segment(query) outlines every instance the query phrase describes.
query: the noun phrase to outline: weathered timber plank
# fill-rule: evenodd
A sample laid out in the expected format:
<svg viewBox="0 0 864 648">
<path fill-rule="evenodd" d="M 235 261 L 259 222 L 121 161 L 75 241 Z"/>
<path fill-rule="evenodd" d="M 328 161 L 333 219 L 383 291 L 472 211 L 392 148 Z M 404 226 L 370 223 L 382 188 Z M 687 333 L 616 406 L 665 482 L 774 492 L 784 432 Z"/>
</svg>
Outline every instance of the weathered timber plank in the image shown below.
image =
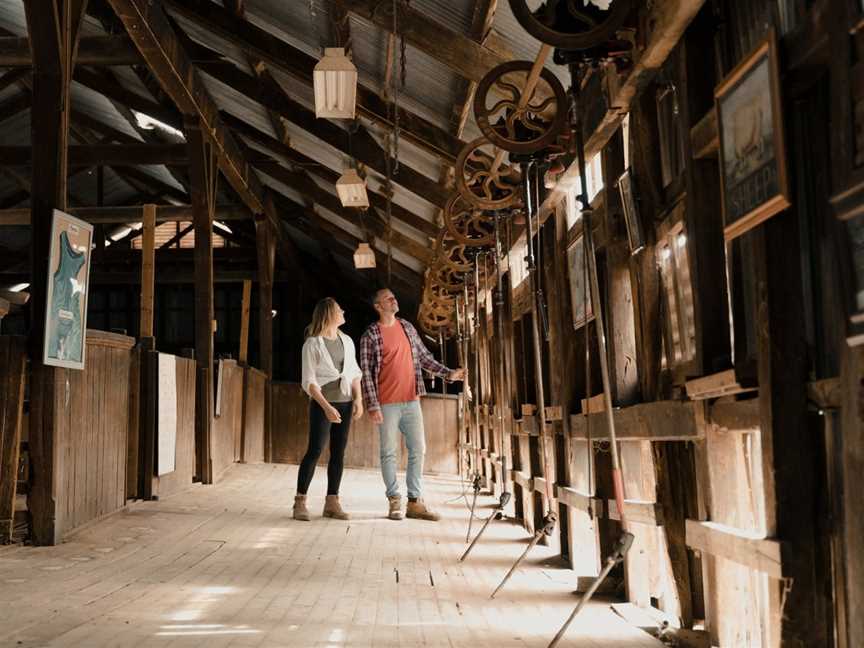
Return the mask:
<svg viewBox="0 0 864 648">
<path fill-rule="evenodd" d="M 739 400 L 731 400 L 727 398 L 722 398 L 709 405 L 707 418 L 711 424 L 730 430 L 747 431 L 758 430 L 760 425 L 760 414 L 759 399 Z"/>
<path fill-rule="evenodd" d="M 781 558 L 781 543 L 773 539 L 756 537 L 734 528 L 711 522 L 705 522 L 688 519 L 686 523 L 686 535 L 687 545 L 695 550 L 715 556 L 721 557 L 746 566 L 763 573 L 773 578 L 779 579 L 783 577 Z"/>
<path fill-rule="evenodd" d="M 663 526 L 664 522 L 663 511 L 662 507 L 659 503 L 631 500 L 624 500 L 624 507 L 627 521 L 654 526 Z M 608 518 L 613 520 L 620 521 L 621 517 L 618 508 L 616 500 L 610 499 L 606 501 L 606 509 L 608 513 Z"/>
<path fill-rule="evenodd" d="M 645 403 L 614 410 L 617 437 L 622 440 L 687 440 L 700 438 L 704 435 L 702 407 L 699 403 L 672 401 L 658 401 L 660 402 Z M 590 414 L 591 438 L 596 439 L 608 437 L 608 430 L 604 414 Z M 585 415 L 570 415 L 570 433 L 573 438 L 587 439 L 587 424 Z"/>
</svg>

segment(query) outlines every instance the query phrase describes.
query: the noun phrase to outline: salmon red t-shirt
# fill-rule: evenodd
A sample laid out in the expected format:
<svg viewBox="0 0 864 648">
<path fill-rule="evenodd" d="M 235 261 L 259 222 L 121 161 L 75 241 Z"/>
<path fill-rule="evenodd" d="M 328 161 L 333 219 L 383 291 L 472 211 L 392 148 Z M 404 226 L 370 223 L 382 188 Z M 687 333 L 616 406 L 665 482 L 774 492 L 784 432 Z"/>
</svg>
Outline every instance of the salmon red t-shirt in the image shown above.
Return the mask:
<svg viewBox="0 0 864 648">
<path fill-rule="evenodd" d="M 378 324 L 382 339 L 382 355 L 378 381 L 379 399 L 380 404 L 386 404 L 412 401 L 417 399 L 416 379 L 410 342 L 401 324 L 397 322 L 388 327 Z"/>
</svg>

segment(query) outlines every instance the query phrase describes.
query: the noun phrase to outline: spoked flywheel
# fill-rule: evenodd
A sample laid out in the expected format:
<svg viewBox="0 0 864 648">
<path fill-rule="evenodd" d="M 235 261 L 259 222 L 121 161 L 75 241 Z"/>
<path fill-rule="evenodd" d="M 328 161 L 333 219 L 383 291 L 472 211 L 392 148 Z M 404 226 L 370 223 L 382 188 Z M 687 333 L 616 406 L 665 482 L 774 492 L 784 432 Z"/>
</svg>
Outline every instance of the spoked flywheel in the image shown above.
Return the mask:
<svg viewBox="0 0 864 648">
<path fill-rule="evenodd" d="M 449 200 L 444 211 L 445 224 L 449 233 L 457 242 L 467 246 L 482 247 L 494 245 L 495 240 L 494 221 L 494 215 L 474 206 L 464 199 L 462 195 L 457 192 Z"/>
<path fill-rule="evenodd" d="M 528 61 L 512 61 L 496 66 L 482 78 L 475 93 L 473 108 L 476 122 L 482 133 L 495 145 L 509 152 L 522 153 L 532 153 L 554 143 L 567 125 L 569 104 L 563 85 L 549 68 L 542 68 L 530 92 L 530 96 L 522 97 L 535 63 Z"/>
<path fill-rule="evenodd" d="M 521 175 L 519 169 L 506 161 L 506 154 L 499 150 L 484 137 L 480 137 L 465 145 L 457 158 L 455 167 L 456 185 L 461 195 L 471 204 L 482 209 L 501 209 L 512 206 L 521 200 Z"/>
<path fill-rule="evenodd" d="M 510 7 L 517 20 L 526 31 L 541 42 L 566 50 L 580 50 L 592 48 L 614 38 L 616 31 L 621 28 L 632 7 L 632 0 L 509 0 Z"/>
</svg>

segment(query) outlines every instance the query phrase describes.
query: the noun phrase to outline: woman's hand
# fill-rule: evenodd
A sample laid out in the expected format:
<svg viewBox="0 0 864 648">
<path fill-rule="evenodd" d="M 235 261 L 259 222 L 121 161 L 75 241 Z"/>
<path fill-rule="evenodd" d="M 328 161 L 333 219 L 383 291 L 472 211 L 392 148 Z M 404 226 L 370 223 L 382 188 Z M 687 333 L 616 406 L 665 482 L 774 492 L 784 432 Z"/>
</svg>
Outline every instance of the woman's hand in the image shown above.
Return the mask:
<svg viewBox="0 0 864 648">
<path fill-rule="evenodd" d="M 370 419 L 373 423 L 378 425 L 383 424 L 383 414 L 381 410 L 377 409 L 378 410 L 373 410 L 369 412 Z"/>
<path fill-rule="evenodd" d="M 337 409 L 328 403 L 324 410 L 328 421 L 332 423 L 342 423 L 341 415 Z"/>
<path fill-rule="evenodd" d="M 359 419 L 363 416 L 364 410 L 363 406 L 362 399 L 358 398 L 353 399 L 352 416 L 355 419 Z"/>
</svg>

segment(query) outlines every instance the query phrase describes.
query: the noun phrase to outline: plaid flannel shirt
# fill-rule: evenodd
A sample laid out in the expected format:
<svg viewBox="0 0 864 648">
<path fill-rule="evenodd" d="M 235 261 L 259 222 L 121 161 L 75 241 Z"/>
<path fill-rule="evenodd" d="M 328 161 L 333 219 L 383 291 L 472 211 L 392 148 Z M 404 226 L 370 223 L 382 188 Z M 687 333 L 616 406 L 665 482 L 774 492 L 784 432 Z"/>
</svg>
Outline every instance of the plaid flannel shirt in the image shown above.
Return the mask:
<svg viewBox="0 0 864 648">
<path fill-rule="evenodd" d="M 380 409 L 378 389 L 378 383 L 381 363 L 383 342 L 378 322 L 369 326 L 361 337 L 360 344 L 360 364 L 362 371 L 362 392 L 365 409 L 371 411 Z M 417 396 L 424 396 L 426 392 L 422 374 L 423 369 L 434 375 L 445 377 L 450 373 L 450 369 L 437 361 L 423 343 L 414 326 L 401 318 L 396 319 L 402 325 L 411 346 L 413 363 L 415 372 Z"/>
</svg>

